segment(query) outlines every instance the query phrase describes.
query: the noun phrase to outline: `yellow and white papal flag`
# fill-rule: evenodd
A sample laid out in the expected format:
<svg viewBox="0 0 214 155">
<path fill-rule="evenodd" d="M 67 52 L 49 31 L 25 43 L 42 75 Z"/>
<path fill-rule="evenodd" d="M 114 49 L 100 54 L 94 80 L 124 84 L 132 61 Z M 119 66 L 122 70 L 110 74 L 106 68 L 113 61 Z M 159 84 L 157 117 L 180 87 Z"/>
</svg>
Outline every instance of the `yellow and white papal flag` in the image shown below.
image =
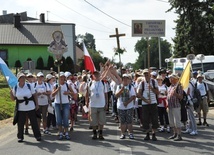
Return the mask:
<svg viewBox="0 0 214 155">
<path fill-rule="evenodd" d="M 191 65 L 190 61 L 189 61 L 186 66 L 182 73 L 182 74 L 180 78 L 180 82 L 183 88 L 184 89 L 188 88 L 189 84 L 189 80 L 190 80 L 191 73 L 190 68 L 191 70 Z"/>
</svg>

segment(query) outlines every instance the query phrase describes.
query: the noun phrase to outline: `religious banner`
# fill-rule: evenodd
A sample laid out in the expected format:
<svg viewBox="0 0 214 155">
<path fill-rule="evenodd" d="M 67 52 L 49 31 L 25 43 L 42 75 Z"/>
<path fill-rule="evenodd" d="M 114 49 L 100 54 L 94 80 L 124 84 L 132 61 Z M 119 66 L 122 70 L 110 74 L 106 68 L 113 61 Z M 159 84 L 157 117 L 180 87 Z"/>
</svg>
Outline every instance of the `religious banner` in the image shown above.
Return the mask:
<svg viewBox="0 0 214 155">
<path fill-rule="evenodd" d="M 135 37 L 165 37 L 165 20 L 132 20 L 132 36 Z"/>
</svg>

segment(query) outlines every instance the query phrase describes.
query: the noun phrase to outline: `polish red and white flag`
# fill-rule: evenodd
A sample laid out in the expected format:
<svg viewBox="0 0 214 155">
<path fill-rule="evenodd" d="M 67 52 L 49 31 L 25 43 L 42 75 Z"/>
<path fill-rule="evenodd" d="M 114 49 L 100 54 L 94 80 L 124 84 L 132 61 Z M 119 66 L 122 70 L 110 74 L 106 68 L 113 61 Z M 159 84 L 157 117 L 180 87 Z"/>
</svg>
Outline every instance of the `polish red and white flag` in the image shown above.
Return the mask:
<svg viewBox="0 0 214 155">
<path fill-rule="evenodd" d="M 93 73 L 95 70 L 96 72 L 96 69 L 94 65 L 93 60 L 91 58 L 91 56 L 90 56 L 88 51 L 84 43 L 83 44 L 84 58 L 85 70 L 89 70 Z"/>
</svg>

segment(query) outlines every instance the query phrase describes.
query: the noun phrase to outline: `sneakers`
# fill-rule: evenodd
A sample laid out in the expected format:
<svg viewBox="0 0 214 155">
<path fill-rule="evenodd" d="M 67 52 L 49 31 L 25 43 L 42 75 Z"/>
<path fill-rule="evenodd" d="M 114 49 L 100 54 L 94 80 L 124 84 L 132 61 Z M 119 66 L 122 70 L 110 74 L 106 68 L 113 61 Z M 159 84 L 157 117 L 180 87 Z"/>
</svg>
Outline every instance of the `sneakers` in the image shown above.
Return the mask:
<svg viewBox="0 0 214 155">
<path fill-rule="evenodd" d="M 93 134 L 92 139 L 95 140 L 97 139 L 97 134 Z"/>
<path fill-rule="evenodd" d="M 44 130 L 44 132 L 42 133 L 46 134 L 51 135 L 51 132 L 47 131 L 49 130 Z"/>
<path fill-rule="evenodd" d="M 23 138 L 19 138 L 18 141 L 19 143 L 23 142 Z"/>
<path fill-rule="evenodd" d="M 29 133 L 27 127 L 25 130 L 25 135 L 28 135 Z"/>
<path fill-rule="evenodd" d="M 71 139 L 69 135 L 67 134 L 66 133 L 65 138 L 66 140 L 70 140 Z"/>
<path fill-rule="evenodd" d="M 159 132 L 164 132 L 164 127 L 163 126 L 159 128 Z"/>
<path fill-rule="evenodd" d="M 167 139 L 175 139 L 177 136 L 177 134 L 175 134 L 171 136 Z"/>
<path fill-rule="evenodd" d="M 150 140 L 150 137 L 148 132 L 146 136 L 144 139 L 145 140 Z"/>
<path fill-rule="evenodd" d="M 168 134 L 169 133 L 171 132 L 169 125 L 166 130 Z"/>
<path fill-rule="evenodd" d="M 41 141 L 41 137 L 37 137 L 36 139 L 37 141 Z"/>
<path fill-rule="evenodd" d="M 73 131 L 73 127 L 72 128 L 71 126 L 70 131 Z"/>
<path fill-rule="evenodd" d="M 184 134 L 188 134 L 192 132 L 192 130 L 191 129 L 187 129 L 187 130 L 181 132 Z"/>
<path fill-rule="evenodd" d="M 201 121 L 200 121 L 196 124 L 200 126 L 201 125 L 202 125 Z"/>
<path fill-rule="evenodd" d="M 129 139 L 134 139 L 134 135 L 131 133 L 130 132 Z"/>
<path fill-rule="evenodd" d="M 181 135 L 178 135 L 177 138 L 174 139 L 174 141 L 182 141 L 182 139 Z"/>
<path fill-rule="evenodd" d="M 193 136 L 194 136 L 198 134 L 198 132 L 197 131 L 193 131 L 189 134 Z"/>
<path fill-rule="evenodd" d="M 104 140 L 104 138 L 102 134 L 100 134 L 99 137 L 100 140 Z"/>
<path fill-rule="evenodd" d="M 209 124 L 207 122 L 203 122 L 203 125 L 209 127 Z"/>
<path fill-rule="evenodd" d="M 157 141 L 157 139 L 155 135 L 155 133 L 152 134 L 152 139 L 153 141 Z"/>
<path fill-rule="evenodd" d="M 64 134 L 60 133 L 58 138 L 59 140 L 63 140 L 63 135 Z"/>
<path fill-rule="evenodd" d="M 125 135 L 123 133 L 120 137 L 120 139 L 125 139 Z"/>
</svg>

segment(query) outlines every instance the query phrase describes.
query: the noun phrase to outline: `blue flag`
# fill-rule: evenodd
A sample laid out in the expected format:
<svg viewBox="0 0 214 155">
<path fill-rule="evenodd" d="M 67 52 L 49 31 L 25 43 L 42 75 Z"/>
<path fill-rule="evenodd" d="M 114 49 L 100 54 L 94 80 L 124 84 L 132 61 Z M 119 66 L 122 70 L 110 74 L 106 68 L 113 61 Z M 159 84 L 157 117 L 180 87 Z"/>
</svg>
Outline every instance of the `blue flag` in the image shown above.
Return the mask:
<svg viewBox="0 0 214 155">
<path fill-rule="evenodd" d="M 18 79 L 17 78 L 11 71 L 7 66 L 5 62 L 1 59 L 1 56 L 0 59 L 0 69 L 5 77 L 9 86 L 12 88 L 18 83 Z"/>
</svg>

